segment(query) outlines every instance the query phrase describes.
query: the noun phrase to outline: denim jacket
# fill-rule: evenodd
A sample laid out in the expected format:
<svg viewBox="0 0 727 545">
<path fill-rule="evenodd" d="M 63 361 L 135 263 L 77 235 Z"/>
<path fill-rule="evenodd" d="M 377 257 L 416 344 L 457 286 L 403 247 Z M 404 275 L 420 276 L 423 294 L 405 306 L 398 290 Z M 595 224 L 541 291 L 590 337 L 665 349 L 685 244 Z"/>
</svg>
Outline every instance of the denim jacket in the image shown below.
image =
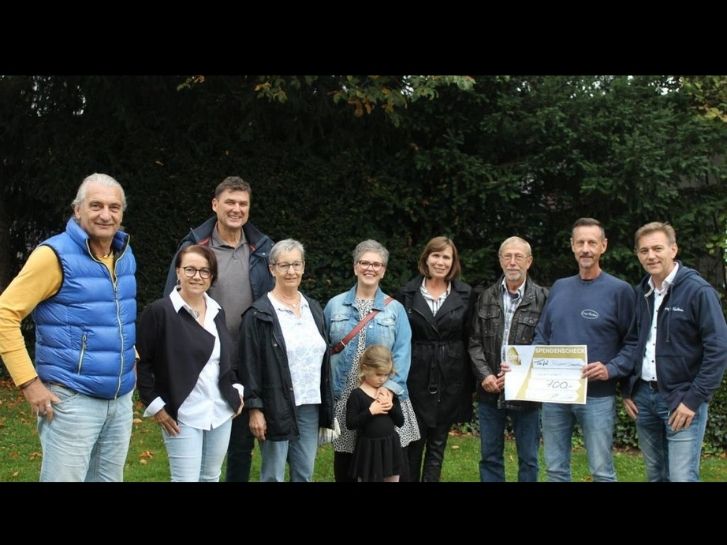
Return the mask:
<svg viewBox="0 0 727 545">
<path fill-rule="evenodd" d="M 393 357 L 394 373 L 384 385 L 402 400 L 408 399 L 407 380 L 411 362 L 411 330 L 405 309 L 398 301 L 394 300 L 384 307 L 385 294 L 379 287 L 374 298 L 373 309 L 381 310 L 366 326 L 366 345 L 381 344 L 390 349 Z M 346 336 L 359 322 L 358 310 L 353 306 L 356 294 L 356 284 L 351 289 L 332 298 L 325 307 L 324 314 L 330 335 L 331 346 L 334 346 Z M 335 400 L 340 398 L 345 388 L 348 376 L 358 344 L 358 334 L 347 345 L 339 354 L 331 354 L 331 374 Z"/>
</svg>

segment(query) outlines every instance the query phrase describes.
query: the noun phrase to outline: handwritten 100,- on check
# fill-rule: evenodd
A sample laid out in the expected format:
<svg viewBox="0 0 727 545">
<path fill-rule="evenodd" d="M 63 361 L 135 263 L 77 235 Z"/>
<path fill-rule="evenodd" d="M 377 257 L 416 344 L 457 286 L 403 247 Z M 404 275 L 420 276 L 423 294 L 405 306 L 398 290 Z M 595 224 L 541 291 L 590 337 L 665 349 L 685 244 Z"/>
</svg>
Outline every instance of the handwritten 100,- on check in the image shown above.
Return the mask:
<svg viewBox="0 0 727 545">
<path fill-rule="evenodd" d="M 581 377 L 582 367 L 588 363 L 586 345 L 510 345 L 506 348 L 507 358 L 511 371 L 505 374 L 505 400 L 516 400 L 577 404 L 585 404 L 587 393 L 587 379 Z"/>
</svg>

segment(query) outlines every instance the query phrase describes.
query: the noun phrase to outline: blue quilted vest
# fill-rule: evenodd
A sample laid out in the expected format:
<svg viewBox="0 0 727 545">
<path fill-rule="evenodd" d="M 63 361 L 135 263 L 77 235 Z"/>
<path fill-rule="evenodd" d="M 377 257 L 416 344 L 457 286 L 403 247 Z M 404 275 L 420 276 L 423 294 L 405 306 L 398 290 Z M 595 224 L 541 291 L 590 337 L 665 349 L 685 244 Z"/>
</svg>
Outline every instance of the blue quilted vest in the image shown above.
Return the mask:
<svg viewBox="0 0 727 545">
<path fill-rule="evenodd" d="M 117 257 L 115 261 L 116 282 L 113 282 L 107 267 L 93 256 L 88 245 L 88 235 L 72 217 L 66 225 L 66 231 L 41 243 L 53 249 L 61 265 L 63 277 L 59 293 L 37 305 L 33 313 L 36 329 L 36 369 L 43 382 L 56 382 L 83 394 L 98 398 L 113 399 L 133 390 L 135 383 L 134 360 L 136 301 L 135 258 L 128 243 L 129 235 L 120 231 L 114 236 L 112 247 Z"/>
</svg>

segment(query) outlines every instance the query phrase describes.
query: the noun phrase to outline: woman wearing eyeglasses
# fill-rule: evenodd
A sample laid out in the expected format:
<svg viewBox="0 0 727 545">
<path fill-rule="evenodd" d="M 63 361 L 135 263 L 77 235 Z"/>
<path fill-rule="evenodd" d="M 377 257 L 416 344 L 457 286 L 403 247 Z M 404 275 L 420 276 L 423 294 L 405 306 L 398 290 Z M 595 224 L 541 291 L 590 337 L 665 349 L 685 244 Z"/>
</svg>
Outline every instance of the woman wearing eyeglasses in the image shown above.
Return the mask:
<svg viewBox="0 0 727 545">
<path fill-rule="evenodd" d="M 246 386 L 245 400 L 249 411 L 250 431 L 260 440 L 262 460 L 260 481 L 282 482 L 284 478 L 286 460 L 290 469 L 290 480 L 294 482 L 311 482 L 313 477 L 315 457 L 317 452 L 319 427 L 331 428 L 333 412 L 328 345 L 323 313 L 319 304 L 299 291 L 305 265 L 303 245 L 296 240 L 286 239 L 275 244 L 269 254 L 270 270 L 276 280 L 273 290 L 255 301 L 244 315 L 241 328 L 240 359 L 241 376 Z"/>
<path fill-rule="evenodd" d="M 336 414 L 341 430 L 341 435 L 333 441 L 334 451 L 334 474 L 336 482 L 352 482 L 354 477 L 350 472 L 351 459 L 356 440 L 356 432 L 346 428 L 346 403 L 351 392 L 359 386 L 358 365 L 361 355 L 368 346 L 376 344 L 385 346 L 391 351 L 395 372 L 379 390 L 377 399 L 385 406 L 392 407 L 393 393 L 398 397 L 404 417 L 404 425 L 397 429 L 403 450 L 404 466 L 399 470 L 400 481 L 408 480 L 406 446 L 420 438 L 415 415 L 407 389 L 407 379 L 411 361 L 411 330 L 404 306 L 383 293 L 379 285 L 384 276 L 389 255 L 388 250 L 376 240 L 365 240 L 357 245 L 353 253 L 353 270 L 358 282 L 349 290 L 332 298 L 325 307 L 324 312 L 330 335 L 332 379 Z"/>
<path fill-rule="evenodd" d="M 143 312 L 137 330 L 137 347 L 140 358 L 137 368 L 140 399 L 146 406 L 144 417 L 151 416 L 160 425 L 168 455 L 172 481 L 218 482 L 229 441 L 232 418 L 242 412 L 244 387 L 238 382 L 230 357 L 233 342 L 226 327 L 224 312 L 220 305 L 205 293 L 217 278 L 217 263 L 214 253 L 206 246 L 190 245 L 181 250 L 176 257 L 175 265 L 178 287 L 167 296 L 152 303 Z"/>
<path fill-rule="evenodd" d="M 422 438 L 410 445 L 408 450 L 411 481 L 439 482 L 449 429 L 454 422 L 471 421 L 474 384 L 467 347 L 473 303 L 471 286 L 458 280 L 461 268 L 457 250 L 453 240 L 439 235 L 427 243 L 418 261 L 419 274 L 404 286 L 397 297 L 405 307 L 412 330 L 412 363 L 408 378 L 408 385 Z"/>
</svg>

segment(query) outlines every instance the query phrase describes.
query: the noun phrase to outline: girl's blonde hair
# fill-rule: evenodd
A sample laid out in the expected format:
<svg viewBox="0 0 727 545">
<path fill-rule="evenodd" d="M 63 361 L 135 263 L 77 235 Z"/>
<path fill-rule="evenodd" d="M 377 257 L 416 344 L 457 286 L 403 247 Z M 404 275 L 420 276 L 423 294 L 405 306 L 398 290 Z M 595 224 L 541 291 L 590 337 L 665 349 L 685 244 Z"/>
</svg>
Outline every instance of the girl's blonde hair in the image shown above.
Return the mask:
<svg viewBox="0 0 727 545">
<path fill-rule="evenodd" d="M 388 348 L 382 345 L 371 345 L 365 349 L 360 358 L 359 363 L 359 381 L 363 382 L 365 375 L 372 372 L 387 372 L 394 375 L 392 354 Z"/>
</svg>

